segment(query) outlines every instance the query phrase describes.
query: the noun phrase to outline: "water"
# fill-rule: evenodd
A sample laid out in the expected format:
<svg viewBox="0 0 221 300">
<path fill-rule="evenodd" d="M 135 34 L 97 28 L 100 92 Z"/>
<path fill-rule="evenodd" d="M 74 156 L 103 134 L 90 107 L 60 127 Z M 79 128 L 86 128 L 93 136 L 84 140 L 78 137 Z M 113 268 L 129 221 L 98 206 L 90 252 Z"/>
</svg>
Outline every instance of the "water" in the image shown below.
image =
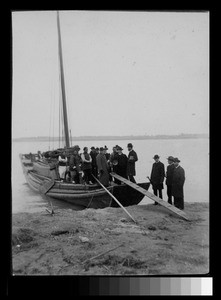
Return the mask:
<svg viewBox="0 0 221 300">
<path fill-rule="evenodd" d="M 138 161 L 136 164 L 136 182 L 143 182 L 148 181 L 147 176 L 150 176 L 152 165 L 154 161 L 152 158 L 156 153 L 160 156 L 160 160 L 164 163 L 166 169 L 167 162 L 166 158 L 170 155 L 177 157 L 181 160 L 180 165 L 185 169 L 186 180 L 184 186 L 184 198 L 185 202 L 209 202 L 209 139 L 168 139 L 163 140 L 141 140 L 133 141 L 129 140 L 117 141 L 78 141 L 72 144 L 78 144 L 82 150 L 84 146 L 93 146 L 98 147 L 106 145 L 109 148 L 108 152 L 111 152 L 113 146 L 117 144 L 121 146 L 125 154 L 129 153 L 126 146 L 131 141 L 138 156 Z M 41 211 L 48 207 L 49 203 L 47 199 L 32 191 L 28 186 L 25 180 L 19 158 L 19 153 L 27 153 L 32 152 L 36 154 L 37 150 L 44 151 L 48 150 L 48 142 L 12 142 L 12 213 L 23 212 L 34 212 Z M 58 200 L 53 200 L 53 206 L 61 208 L 72 208 L 72 205 Z M 146 197 L 139 204 L 154 203 Z M 163 198 L 167 200 L 166 191 L 166 187 L 164 184 Z M 59 146 L 54 142 L 54 148 Z M 152 192 L 152 187 L 148 190 Z"/>
</svg>

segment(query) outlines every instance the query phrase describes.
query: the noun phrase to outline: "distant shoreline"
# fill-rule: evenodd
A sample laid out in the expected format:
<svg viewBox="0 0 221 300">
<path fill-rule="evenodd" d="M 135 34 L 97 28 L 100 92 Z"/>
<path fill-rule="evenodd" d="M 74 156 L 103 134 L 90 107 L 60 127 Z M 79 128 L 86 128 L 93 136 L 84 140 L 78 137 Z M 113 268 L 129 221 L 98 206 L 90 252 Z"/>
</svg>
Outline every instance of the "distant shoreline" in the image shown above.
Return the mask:
<svg viewBox="0 0 221 300">
<path fill-rule="evenodd" d="M 149 136 L 145 135 L 137 136 L 90 136 L 84 136 L 72 137 L 71 141 L 93 141 L 122 140 L 152 140 L 173 139 L 197 139 L 202 138 L 207 139 L 210 137 L 206 134 L 182 134 L 178 135 L 157 135 Z M 52 141 L 59 141 L 58 137 L 51 138 L 47 137 L 22 137 L 20 138 L 13 138 L 12 141 L 15 142 L 46 142 L 51 140 Z M 64 140 L 63 138 L 62 141 Z"/>
</svg>

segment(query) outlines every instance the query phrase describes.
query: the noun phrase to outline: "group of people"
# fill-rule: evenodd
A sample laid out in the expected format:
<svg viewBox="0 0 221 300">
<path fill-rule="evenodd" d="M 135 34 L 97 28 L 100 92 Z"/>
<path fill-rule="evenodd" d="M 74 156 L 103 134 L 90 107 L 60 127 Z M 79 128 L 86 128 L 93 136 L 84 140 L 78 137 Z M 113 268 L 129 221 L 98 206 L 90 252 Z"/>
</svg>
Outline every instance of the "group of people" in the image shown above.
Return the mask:
<svg viewBox="0 0 221 300">
<path fill-rule="evenodd" d="M 107 152 L 108 148 L 106 146 L 98 148 L 91 147 L 89 153 L 88 147 L 84 147 L 82 153 L 79 153 L 80 149 L 78 145 L 72 147 L 72 151 L 68 154 L 64 150 L 58 157 L 58 168 L 60 180 L 65 181 L 70 181 L 77 184 L 83 184 L 81 183 L 92 184 L 96 183 L 97 179 L 105 186 L 109 186 L 111 181 L 119 185 L 122 182 L 112 177 L 110 173 L 113 172 L 129 180 L 134 183 L 136 183 L 134 176 L 136 175 L 135 164 L 138 159 L 137 153 L 135 152 L 131 143 L 128 143 L 127 147 L 128 151 L 128 155 L 124 154 L 122 148 L 118 145 L 114 146 L 111 153 Z M 171 156 L 167 157 L 168 163 L 166 171 L 164 165 L 160 160 L 159 154 L 153 156 L 154 161 L 150 177 L 148 177 L 152 186 L 154 194 L 160 198 L 163 198 L 162 194 L 164 179 L 166 178 L 165 183 L 167 187 L 168 203 L 172 204 L 180 209 L 184 209 L 184 197 L 183 188 L 185 180 L 185 173 L 183 168 L 179 165 L 180 160 Z M 174 203 L 172 203 L 172 197 L 174 197 Z M 155 206 L 159 203 L 155 202 Z"/>
<path fill-rule="evenodd" d="M 122 153 L 123 149 L 118 145 L 114 146 L 111 153 L 107 152 L 108 148 L 106 146 L 98 148 L 92 147 L 90 148 L 90 152 L 88 151 L 88 147 L 84 147 L 82 153 L 79 153 L 80 147 L 77 145 L 72 148 L 72 152 L 69 156 L 65 151 L 59 155 L 58 160 L 58 169 L 60 178 L 62 181 L 66 180 L 75 183 L 81 183 L 92 184 L 96 183 L 96 178 L 105 186 L 109 186 L 110 182 L 114 181 L 117 185 L 122 183 L 118 180 L 111 177 L 110 172 L 112 171 L 121 176 L 125 178 L 130 180 L 135 183 L 134 175 L 136 175 L 135 168 L 135 163 L 138 159 L 136 152 L 133 150 L 133 146 L 130 142 L 127 146 L 128 150 L 128 156 Z"/>
<path fill-rule="evenodd" d="M 168 203 L 172 204 L 172 197 L 174 197 L 174 206 L 180 209 L 184 209 L 184 195 L 183 188 L 185 180 L 185 173 L 184 169 L 180 165 L 180 160 L 171 156 L 167 157 L 168 165 L 165 174 L 165 170 L 164 165 L 160 160 L 159 155 L 154 155 L 153 159 L 156 161 L 153 164 L 150 178 L 149 178 L 152 185 L 154 194 L 162 199 L 162 192 L 164 179 L 166 176 L 166 181 L 165 181 L 167 188 Z M 155 206 L 159 203 L 155 202 Z"/>
</svg>

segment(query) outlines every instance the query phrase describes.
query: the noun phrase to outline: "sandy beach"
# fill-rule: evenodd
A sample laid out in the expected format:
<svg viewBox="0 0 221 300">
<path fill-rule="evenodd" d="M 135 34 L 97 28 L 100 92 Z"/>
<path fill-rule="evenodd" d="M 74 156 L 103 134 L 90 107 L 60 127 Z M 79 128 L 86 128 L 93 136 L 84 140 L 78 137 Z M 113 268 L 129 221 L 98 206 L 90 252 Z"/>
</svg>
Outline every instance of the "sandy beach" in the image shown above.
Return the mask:
<svg viewBox="0 0 221 300">
<path fill-rule="evenodd" d="M 131 275 L 160 275 L 205 274 L 209 272 L 209 203 L 185 203 L 185 211 L 190 221 L 183 220 L 160 205 L 139 205 L 127 207 L 128 211 L 138 223 L 135 224 L 121 208 L 89 209 L 81 211 L 75 211 L 71 209 L 56 209 L 54 216 L 45 211 L 34 213 L 18 213 L 12 215 L 12 266 L 14 275 Z"/>
</svg>

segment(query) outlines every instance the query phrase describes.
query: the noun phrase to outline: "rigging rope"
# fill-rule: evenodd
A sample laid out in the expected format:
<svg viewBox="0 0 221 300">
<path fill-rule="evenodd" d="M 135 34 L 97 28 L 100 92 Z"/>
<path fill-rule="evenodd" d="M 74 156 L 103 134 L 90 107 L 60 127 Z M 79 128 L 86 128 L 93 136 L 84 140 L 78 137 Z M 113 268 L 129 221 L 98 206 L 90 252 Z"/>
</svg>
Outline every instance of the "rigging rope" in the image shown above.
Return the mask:
<svg viewBox="0 0 221 300">
<path fill-rule="evenodd" d="M 60 90 L 60 100 L 61 104 L 60 106 L 61 110 L 60 108 L 61 120 L 61 142 L 63 148 L 64 146 L 64 122 L 63 111 L 62 98 L 61 91 L 61 87 Z"/>
<path fill-rule="evenodd" d="M 53 91 L 52 89 L 53 96 L 52 94 L 53 102 L 53 116 L 52 131 L 52 140 L 53 150 L 54 148 L 54 131 L 55 117 L 55 86 L 53 83 Z"/>
<path fill-rule="evenodd" d="M 52 112 L 52 98 L 51 96 L 50 107 L 50 116 L 49 131 L 49 149 L 50 151 L 51 139 L 51 126 Z"/>
<path fill-rule="evenodd" d="M 63 111 L 62 98 L 61 83 L 60 85 L 61 81 L 61 77 L 60 68 L 59 69 L 59 148 L 62 147 L 64 147 L 64 126 Z"/>
<path fill-rule="evenodd" d="M 69 129 L 68 136 L 69 134 L 69 139 L 71 142 L 70 130 L 70 126 L 69 119 L 70 121 L 69 112 L 69 103 L 68 105 L 69 94 L 67 86 L 67 80 L 65 83 L 66 99 L 67 115 L 67 120 L 69 125 Z M 65 75 L 65 70 L 67 70 L 66 65 L 66 63 L 64 57 L 63 57 L 64 73 L 64 77 L 67 78 L 66 73 Z"/>
<path fill-rule="evenodd" d="M 60 113 L 61 108 L 61 104 L 60 93 L 59 94 L 59 149 L 60 147 L 60 136 L 61 130 L 60 126 L 61 118 L 61 111 Z"/>
</svg>

